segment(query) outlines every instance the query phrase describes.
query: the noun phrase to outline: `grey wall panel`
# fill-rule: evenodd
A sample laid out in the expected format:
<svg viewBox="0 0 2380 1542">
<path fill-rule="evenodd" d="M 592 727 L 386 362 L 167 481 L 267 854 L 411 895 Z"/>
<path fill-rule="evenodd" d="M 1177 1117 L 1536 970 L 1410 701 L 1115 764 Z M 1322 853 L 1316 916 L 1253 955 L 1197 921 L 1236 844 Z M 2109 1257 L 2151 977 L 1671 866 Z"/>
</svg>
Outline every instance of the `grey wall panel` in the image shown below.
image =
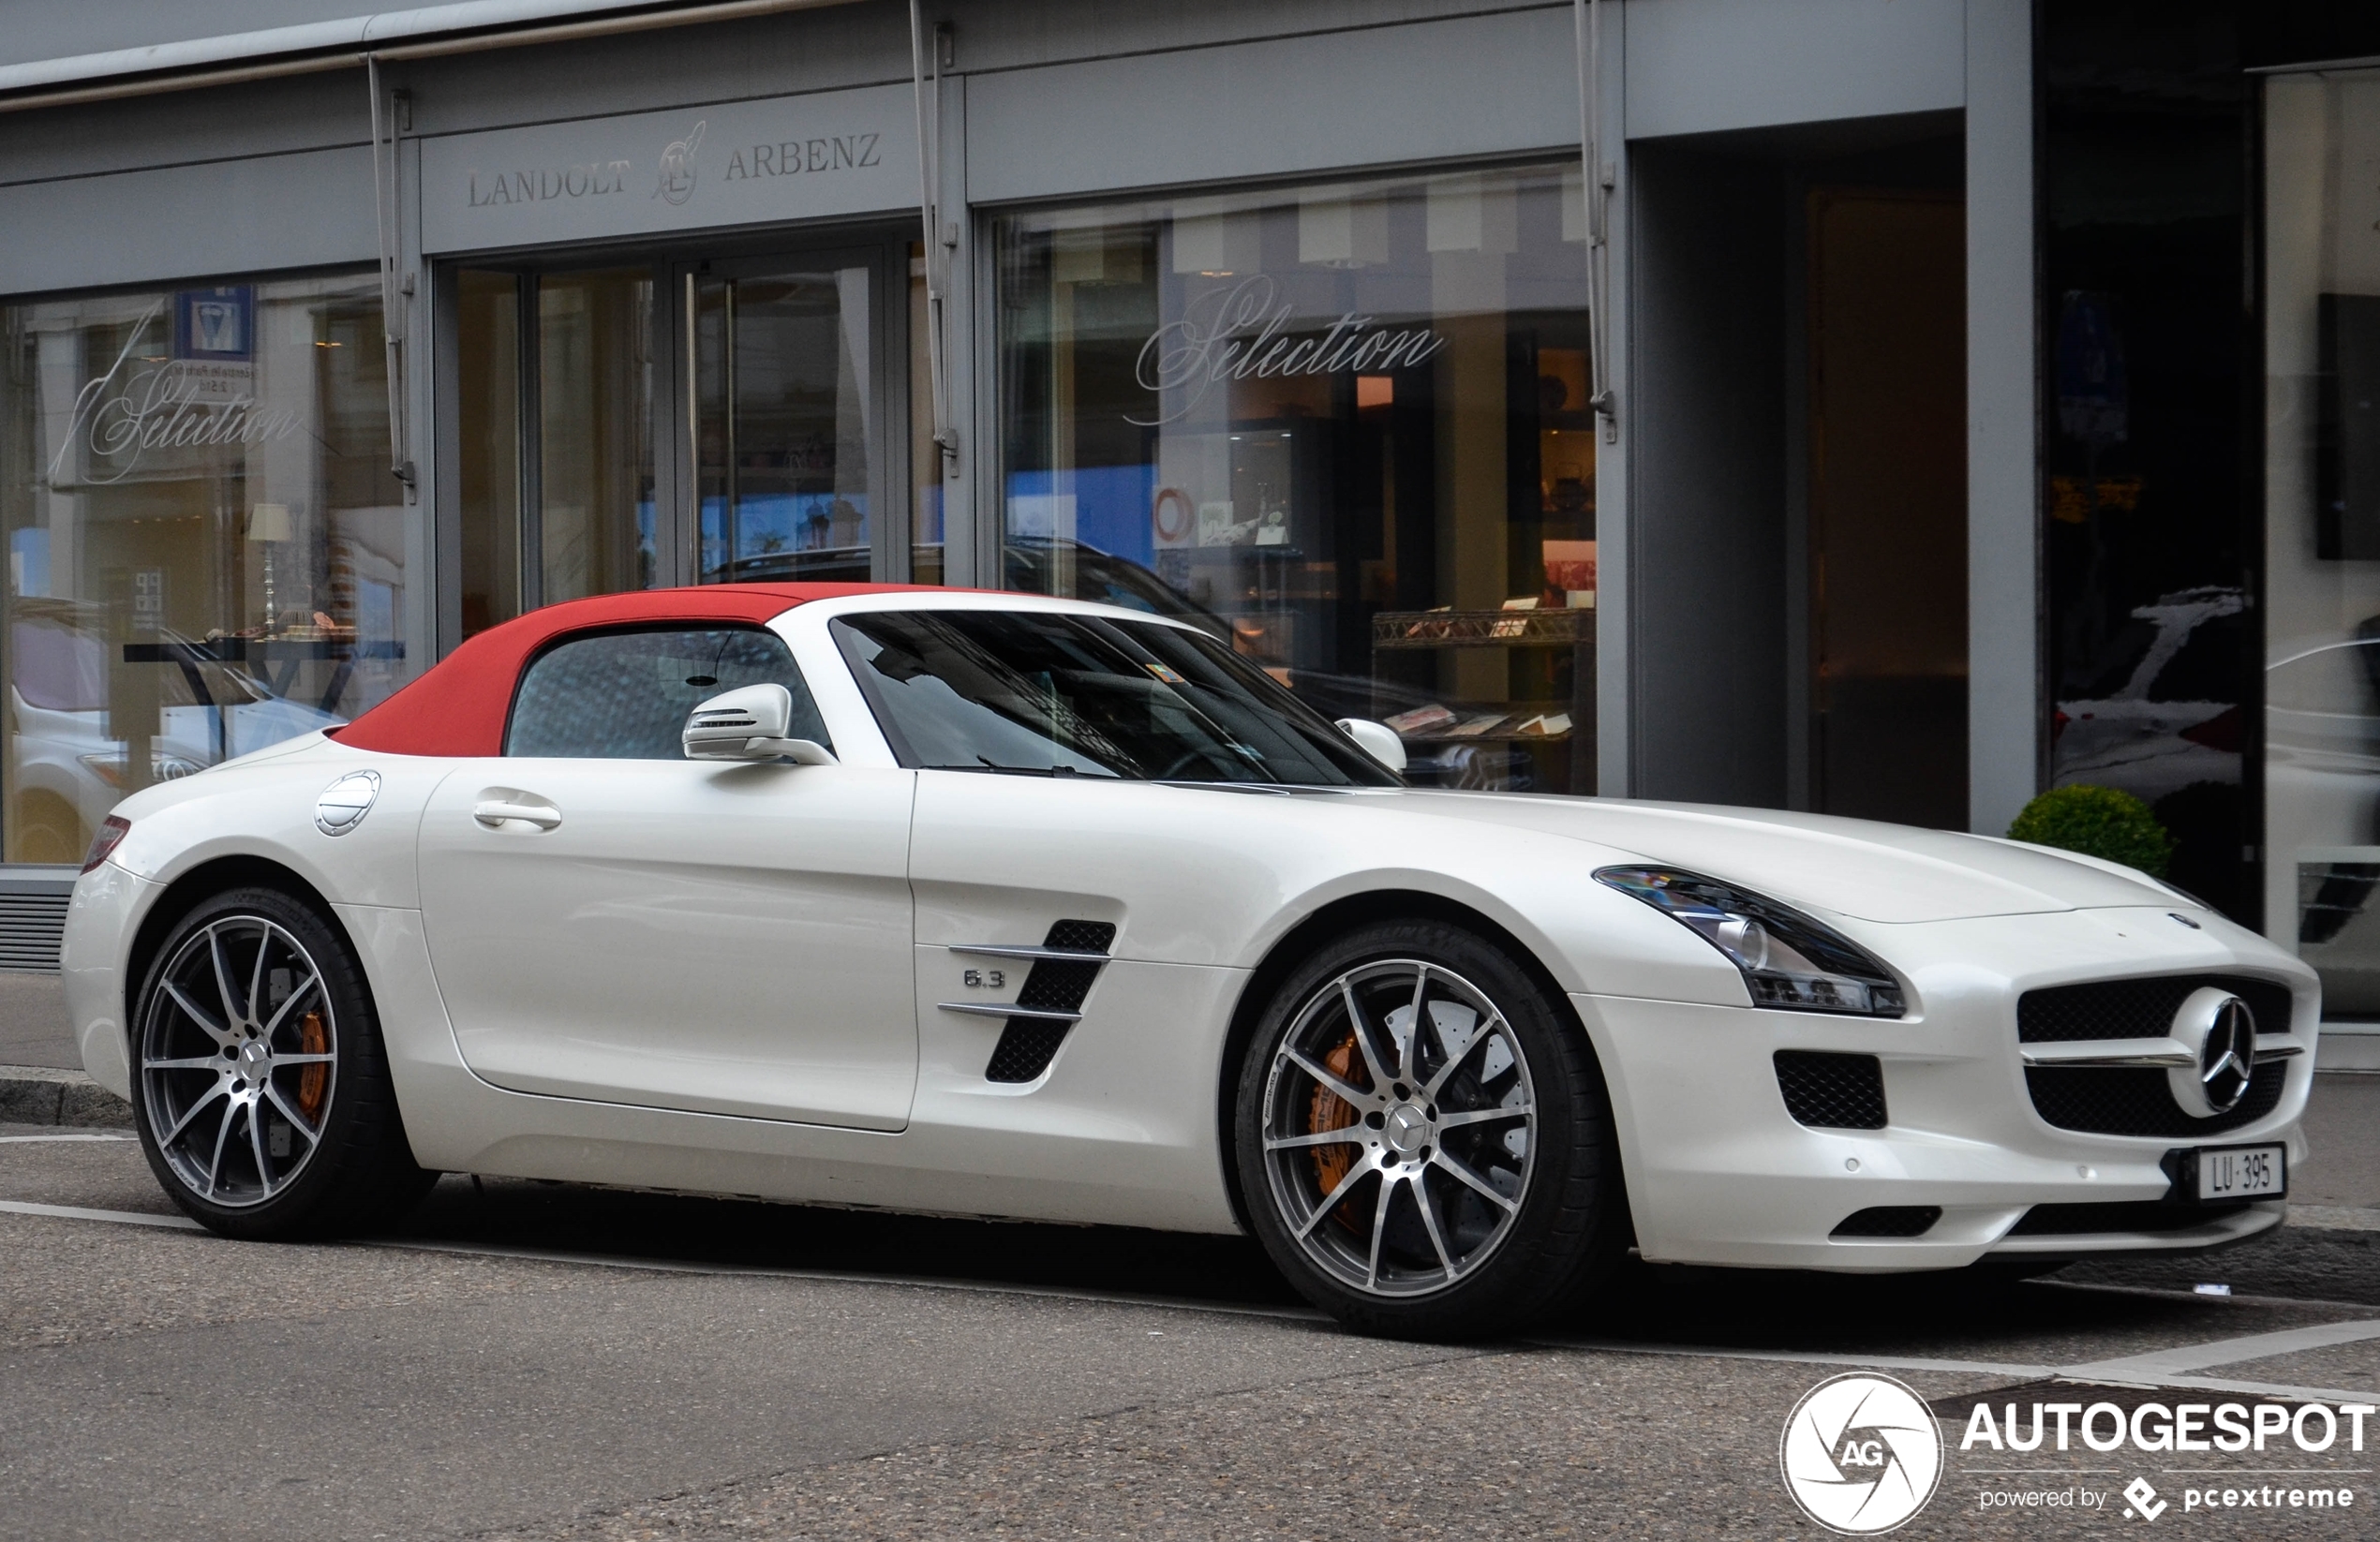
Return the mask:
<svg viewBox="0 0 2380 1542">
<path fill-rule="evenodd" d="M 12 234 L 0 244 L 0 293 L 87 288 L 376 260 L 370 152 L 360 146 L 310 153 L 0 187 L 0 229 Z"/>
<path fill-rule="evenodd" d="M 1971 0 L 1967 61 L 1971 102 L 1966 117 L 1967 232 L 1970 691 L 1969 769 L 1971 829 L 1999 836 L 2041 786 L 2046 766 L 2039 618 L 2043 604 L 2038 547 L 2038 344 L 2030 4 L 2026 0 Z"/>
<path fill-rule="evenodd" d="M 1964 0 L 1638 0 L 1628 7 L 1627 122 L 1630 139 L 1956 108 L 1964 102 Z"/>
<path fill-rule="evenodd" d="M 369 121 L 364 71 L 359 67 L 262 82 L 0 114 L 0 184 L 272 155 L 368 141 Z"/>
<path fill-rule="evenodd" d="M 979 202 L 1541 149 L 1576 148 L 1578 111 L 1570 11 L 1561 7 L 974 76 L 968 80 L 969 195 Z"/>
<path fill-rule="evenodd" d="M 387 7 L 352 0 L 108 0 L 95 4 L 65 4 L 58 0 L 0 0 L 0 65 L 52 59 L 364 15 Z"/>
<path fill-rule="evenodd" d="M 510 49 L 400 63 L 386 67 L 386 80 L 413 95 L 415 131 L 429 135 L 675 108 L 687 104 L 890 83 L 908 84 L 911 67 L 905 7 L 875 2 L 723 22 L 682 26 L 574 43 Z"/>
<path fill-rule="evenodd" d="M 1630 791 L 1635 796 L 1778 807 L 1785 802 L 1783 296 L 1778 275 L 1784 230 L 1776 173 L 1765 169 L 1667 148 L 1639 147 L 1631 155 L 1632 208 L 1630 341 L 1629 601 L 1634 618 L 1630 716 L 1634 750 Z"/>
</svg>

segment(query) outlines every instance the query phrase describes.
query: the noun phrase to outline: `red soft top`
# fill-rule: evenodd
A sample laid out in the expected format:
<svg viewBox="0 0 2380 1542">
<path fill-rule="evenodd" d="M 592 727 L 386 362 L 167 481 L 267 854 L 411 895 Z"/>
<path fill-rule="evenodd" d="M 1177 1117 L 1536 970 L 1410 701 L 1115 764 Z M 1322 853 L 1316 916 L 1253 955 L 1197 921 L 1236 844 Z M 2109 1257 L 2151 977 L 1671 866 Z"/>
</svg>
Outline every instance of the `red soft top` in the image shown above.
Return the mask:
<svg viewBox="0 0 2380 1542">
<path fill-rule="evenodd" d="M 572 632 L 631 625 L 762 624 L 806 601 L 855 595 L 912 591 L 915 586 L 822 583 L 720 585 L 624 593 L 555 603 L 480 633 L 383 703 L 330 734 L 343 745 L 372 751 L 442 757 L 500 756 L 503 734 L 517 675 L 528 660 L 552 640 Z"/>
</svg>

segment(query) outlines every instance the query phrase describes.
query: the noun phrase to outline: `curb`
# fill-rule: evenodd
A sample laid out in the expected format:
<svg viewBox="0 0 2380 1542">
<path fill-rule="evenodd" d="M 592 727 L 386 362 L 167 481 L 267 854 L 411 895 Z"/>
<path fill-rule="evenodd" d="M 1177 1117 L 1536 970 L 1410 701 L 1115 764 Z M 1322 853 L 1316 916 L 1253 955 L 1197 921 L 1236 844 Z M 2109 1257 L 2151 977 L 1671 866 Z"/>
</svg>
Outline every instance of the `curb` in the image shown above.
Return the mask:
<svg viewBox="0 0 2380 1542">
<path fill-rule="evenodd" d="M 0 1066 L 0 1122 L 130 1128 L 132 1119 L 129 1103 L 100 1087 L 82 1072 L 44 1067 Z"/>
</svg>

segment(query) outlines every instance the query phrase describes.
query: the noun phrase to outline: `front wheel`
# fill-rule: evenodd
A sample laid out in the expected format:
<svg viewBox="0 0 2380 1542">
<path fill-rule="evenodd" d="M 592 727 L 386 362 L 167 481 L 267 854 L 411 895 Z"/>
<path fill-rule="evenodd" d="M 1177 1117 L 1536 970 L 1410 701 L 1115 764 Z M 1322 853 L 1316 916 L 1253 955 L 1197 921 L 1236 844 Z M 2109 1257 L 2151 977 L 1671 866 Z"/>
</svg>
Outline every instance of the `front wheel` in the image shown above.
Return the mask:
<svg viewBox="0 0 2380 1542">
<path fill-rule="evenodd" d="M 169 1196 L 190 1216 L 223 1235 L 254 1238 L 325 1234 L 367 1225 L 417 1200 L 434 1178 L 413 1164 L 389 1079 L 377 1019 L 360 965 L 345 939 L 312 908 L 274 888 L 246 888 L 213 897 L 184 917 L 168 935 L 143 982 L 134 1018 L 133 1100 L 143 1150 Z"/>
<path fill-rule="evenodd" d="M 1451 925 L 1419 921 L 1373 925 L 1327 945 L 1286 980 L 1268 1006 L 1241 1073 L 1235 1125 L 1236 1159 L 1249 1218 L 1274 1262 L 1307 1298 L 1355 1327 L 1399 1337 L 1450 1339 L 1517 1331 L 1584 1295 L 1625 1252 L 1629 1226 L 1606 1090 L 1592 1052 L 1567 1008 L 1502 947 Z"/>
</svg>

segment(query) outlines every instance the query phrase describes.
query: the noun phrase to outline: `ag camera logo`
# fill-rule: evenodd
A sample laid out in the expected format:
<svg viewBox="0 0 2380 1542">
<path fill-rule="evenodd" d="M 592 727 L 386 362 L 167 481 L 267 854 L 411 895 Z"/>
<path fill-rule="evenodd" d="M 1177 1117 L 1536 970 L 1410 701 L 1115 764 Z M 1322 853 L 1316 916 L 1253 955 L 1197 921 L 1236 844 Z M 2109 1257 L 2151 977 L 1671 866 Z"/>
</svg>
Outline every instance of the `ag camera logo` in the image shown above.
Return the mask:
<svg viewBox="0 0 2380 1542">
<path fill-rule="evenodd" d="M 1939 1486 L 1943 1465 L 1943 1445 L 1930 1407 L 1911 1387 L 1890 1377 L 1853 1371 L 1825 1380 L 1806 1393 L 1790 1415 L 1780 1440 L 1780 1468 L 1785 1486 L 1802 1510 L 1819 1524 L 1841 1535 L 1867 1535 L 1894 1531 L 1923 1510 Z"/>
</svg>

